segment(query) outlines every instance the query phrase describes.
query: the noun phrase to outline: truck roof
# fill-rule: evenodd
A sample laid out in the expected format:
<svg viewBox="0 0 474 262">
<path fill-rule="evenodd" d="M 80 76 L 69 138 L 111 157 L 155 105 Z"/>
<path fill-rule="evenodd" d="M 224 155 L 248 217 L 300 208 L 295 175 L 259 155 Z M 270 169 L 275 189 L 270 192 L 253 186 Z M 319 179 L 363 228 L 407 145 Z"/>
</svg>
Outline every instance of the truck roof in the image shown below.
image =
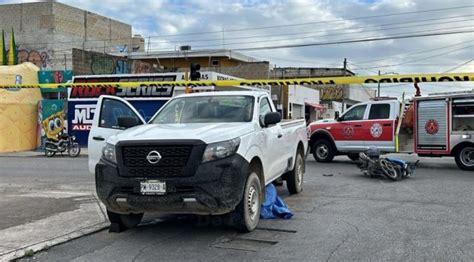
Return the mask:
<svg viewBox="0 0 474 262">
<path fill-rule="evenodd" d="M 185 97 L 204 96 L 248 96 L 259 97 L 259 96 L 268 94 L 267 92 L 261 91 L 216 91 L 212 92 L 203 92 L 188 94 L 183 94 L 176 97 Z"/>
</svg>

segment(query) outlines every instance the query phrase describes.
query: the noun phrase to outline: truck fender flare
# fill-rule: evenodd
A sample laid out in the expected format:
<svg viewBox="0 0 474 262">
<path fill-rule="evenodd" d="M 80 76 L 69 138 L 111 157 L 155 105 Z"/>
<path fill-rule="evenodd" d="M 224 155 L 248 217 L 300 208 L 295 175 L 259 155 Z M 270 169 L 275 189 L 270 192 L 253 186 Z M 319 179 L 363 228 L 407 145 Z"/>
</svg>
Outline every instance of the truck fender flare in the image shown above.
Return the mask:
<svg viewBox="0 0 474 262">
<path fill-rule="evenodd" d="M 474 142 L 464 141 L 460 143 L 455 146 L 451 151 L 451 155 L 454 156 L 463 148 L 466 146 L 474 146 Z"/>
<path fill-rule="evenodd" d="M 328 140 L 335 150 L 337 151 L 337 148 L 335 144 L 333 136 L 327 131 L 322 129 L 318 129 L 320 130 L 317 130 L 311 134 L 309 144 L 309 151 L 312 153 L 313 144 L 318 140 L 320 139 L 324 139 Z"/>
</svg>

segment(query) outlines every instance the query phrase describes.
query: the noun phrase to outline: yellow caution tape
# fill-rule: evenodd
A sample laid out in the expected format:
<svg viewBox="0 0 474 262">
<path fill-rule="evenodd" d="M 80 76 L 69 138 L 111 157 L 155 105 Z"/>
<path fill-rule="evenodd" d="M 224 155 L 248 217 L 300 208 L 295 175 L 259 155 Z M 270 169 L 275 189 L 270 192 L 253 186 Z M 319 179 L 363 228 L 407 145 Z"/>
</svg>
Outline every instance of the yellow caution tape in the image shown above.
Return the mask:
<svg viewBox="0 0 474 262">
<path fill-rule="evenodd" d="M 140 82 L 129 82 L 85 83 L 48 84 L 20 85 L 0 85 L 1 88 L 73 88 L 71 87 L 102 88 L 147 87 L 160 87 L 183 86 L 195 87 L 200 86 L 261 86 L 300 85 L 323 85 L 346 84 L 371 84 L 380 82 L 382 84 L 392 83 L 434 82 L 461 82 L 474 81 L 474 73 L 435 73 L 431 74 L 419 74 L 371 76 L 328 77 L 285 79 L 235 80 L 215 80 L 193 81 L 162 81 Z"/>
</svg>

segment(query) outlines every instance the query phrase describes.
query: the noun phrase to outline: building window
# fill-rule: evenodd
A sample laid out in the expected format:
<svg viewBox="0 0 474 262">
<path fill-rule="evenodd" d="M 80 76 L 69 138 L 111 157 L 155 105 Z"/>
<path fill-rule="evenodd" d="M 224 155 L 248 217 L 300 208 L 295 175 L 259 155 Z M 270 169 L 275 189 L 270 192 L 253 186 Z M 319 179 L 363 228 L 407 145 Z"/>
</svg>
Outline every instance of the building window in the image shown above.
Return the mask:
<svg viewBox="0 0 474 262">
<path fill-rule="evenodd" d="M 211 60 L 211 65 L 214 66 L 219 66 L 219 60 Z"/>
</svg>

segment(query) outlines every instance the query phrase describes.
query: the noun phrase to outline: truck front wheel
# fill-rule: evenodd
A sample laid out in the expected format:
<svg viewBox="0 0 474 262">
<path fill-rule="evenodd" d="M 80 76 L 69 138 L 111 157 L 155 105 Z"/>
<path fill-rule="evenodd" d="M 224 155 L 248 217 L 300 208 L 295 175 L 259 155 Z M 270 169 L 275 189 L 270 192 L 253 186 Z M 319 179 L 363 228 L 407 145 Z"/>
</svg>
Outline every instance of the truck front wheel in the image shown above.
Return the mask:
<svg viewBox="0 0 474 262">
<path fill-rule="evenodd" d="M 244 194 L 242 199 L 235 209 L 232 214 L 233 220 L 233 225 L 239 230 L 246 232 L 250 232 L 254 230 L 257 226 L 259 222 L 260 218 L 262 191 L 260 180 L 257 174 L 253 170 L 248 177 L 245 185 Z"/>
<path fill-rule="evenodd" d="M 298 151 L 296 155 L 294 168 L 288 173 L 287 174 L 286 180 L 287 184 L 287 188 L 290 194 L 295 194 L 300 193 L 303 189 L 303 176 L 305 172 L 305 162 L 302 151 Z"/>
<path fill-rule="evenodd" d="M 334 149 L 333 148 L 329 141 L 322 139 L 316 141 L 313 146 L 313 150 L 312 151 L 314 159 L 319 162 L 331 162 L 333 159 L 335 155 Z"/>
<path fill-rule="evenodd" d="M 132 228 L 136 226 L 140 223 L 143 216 L 143 213 L 135 214 L 120 214 L 107 210 L 107 214 L 110 222 L 118 224 L 121 229 L 121 230 L 128 229 Z"/>
<path fill-rule="evenodd" d="M 473 171 L 474 169 L 474 146 L 473 146 L 467 145 L 469 146 L 466 146 L 461 149 L 456 153 L 455 158 L 456 163 L 460 169 L 465 170 Z"/>
</svg>

